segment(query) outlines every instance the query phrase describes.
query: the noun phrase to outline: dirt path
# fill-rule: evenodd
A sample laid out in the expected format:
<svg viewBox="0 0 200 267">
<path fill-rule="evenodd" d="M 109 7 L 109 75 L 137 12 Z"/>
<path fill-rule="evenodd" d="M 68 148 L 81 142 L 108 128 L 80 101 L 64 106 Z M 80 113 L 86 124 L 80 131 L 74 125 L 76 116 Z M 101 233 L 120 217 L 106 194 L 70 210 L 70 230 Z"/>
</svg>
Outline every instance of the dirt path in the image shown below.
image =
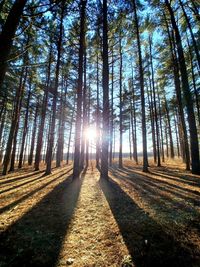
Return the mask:
<svg viewBox="0 0 200 267">
<path fill-rule="evenodd" d="M 120 266 L 124 258 L 129 253 L 125 245 L 119 229 L 110 209 L 105 197 L 100 187 L 99 180 L 99 171 L 91 166 L 87 170 L 86 175 L 82 177 L 83 181 L 77 205 L 72 221 L 69 227 L 68 233 L 65 238 L 57 266 L 66 266 L 67 263 L 73 262 L 72 266 L 80 267 L 81 266 Z"/>
</svg>

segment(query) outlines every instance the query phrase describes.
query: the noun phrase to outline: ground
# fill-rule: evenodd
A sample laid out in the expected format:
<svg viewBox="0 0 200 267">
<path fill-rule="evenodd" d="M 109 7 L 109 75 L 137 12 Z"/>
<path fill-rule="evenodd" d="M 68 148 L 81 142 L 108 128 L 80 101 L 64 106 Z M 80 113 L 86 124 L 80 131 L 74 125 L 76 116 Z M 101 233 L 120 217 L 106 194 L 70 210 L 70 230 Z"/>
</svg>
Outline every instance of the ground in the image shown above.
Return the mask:
<svg viewBox="0 0 200 267">
<path fill-rule="evenodd" d="M 155 266 L 200 267 L 200 177 L 185 171 L 181 161 L 167 162 L 161 167 L 155 167 L 152 163 L 148 173 L 143 173 L 141 165 L 135 165 L 131 160 L 124 160 L 124 167 L 119 169 L 116 162 L 111 166 L 108 180 L 100 179 L 99 171 L 95 167 L 95 163 L 91 162 L 87 169 L 82 172 L 80 179 L 72 180 L 72 165 L 54 168 L 51 175 L 44 176 L 44 171 L 34 172 L 33 167 L 25 167 L 19 171 L 0 177 L 0 266 L 52 266 L 61 267 L 70 265 L 78 267 L 87 266 L 123 266 L 148 267 Z"/>
</svg>

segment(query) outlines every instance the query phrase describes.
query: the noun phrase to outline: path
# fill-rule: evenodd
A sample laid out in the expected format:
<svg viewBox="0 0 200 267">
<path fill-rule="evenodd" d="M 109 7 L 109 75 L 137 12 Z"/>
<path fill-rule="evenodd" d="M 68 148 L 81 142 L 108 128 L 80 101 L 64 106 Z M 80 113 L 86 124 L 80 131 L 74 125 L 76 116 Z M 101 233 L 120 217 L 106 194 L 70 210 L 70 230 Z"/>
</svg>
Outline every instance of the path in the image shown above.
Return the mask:
<svg viewBox="0 0 200 267">
<path fill-rule="evenodd" d="M 72 266 L 80 267 L 85 266 L 120 266 L 124 256 L 128 255 L 128 251 L 124 243 L 118 227 L 103 193 L 100 187 L 99 180 L 99 172 L 91 166 L 87 170 L 86 175 L 82 177 L 83 181 L 77 205 L 76 209 L 63 244 L 59 259 L 58 266 L 66 266 L 66 262 L 72 260 L 73 264 Z"/>
</svg>

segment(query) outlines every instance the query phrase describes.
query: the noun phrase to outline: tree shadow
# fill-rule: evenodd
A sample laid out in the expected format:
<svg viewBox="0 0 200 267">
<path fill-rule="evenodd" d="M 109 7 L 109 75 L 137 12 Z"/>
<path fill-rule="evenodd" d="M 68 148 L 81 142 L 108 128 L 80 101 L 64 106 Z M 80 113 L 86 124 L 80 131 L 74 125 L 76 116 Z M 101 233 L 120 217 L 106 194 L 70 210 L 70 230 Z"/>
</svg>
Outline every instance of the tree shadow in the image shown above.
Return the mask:
<svg viewBox="0 0 200 267">
<path fill-rule="evenodd" d="M 18 181 L 16 182 L 23 180 L 27 178 L 31 178 L 30 177 L 38 175 L 39 173 L 43 173 L 45 171 L 39 171 L 35 172 L 29 173 L 25 175 L 21 174 L 23 175 L 19 175 L 16 177 L 8 177 L 4 176 L 3 178 L 5 179 L 1 179 L 0 184 L 1 185 L 6 184 L 10 183 L 9 184 Z"/>
<path fill-rule="evenodd" d="M 80 179 L 72 180 L 71 176 L 67 177 L 63 182 L 58 185 L 30 210 L 4 232 L 0 234 L 0 252 L 1 250 L 0 259 L 0 266 L 55 266 L 58 258 L 61 247 L 77 203 L 84 175 Z"/>
<path fill-rule="evenodd" d="M 25 185 L 29 184 L 29 183 L 33 184 L 34 183 L 38 180 L 40 180 L 43 176 L 44 175 L 40 175 L 40 176 L 35 178 L 31 178 L 32 176 L 30 178 L 32 179 L 26 179 L 25 182 L 19 183 L 21 184 L 13 185 L 9 186 L 9 188 L 4 189 L 0 191 L 0 194 L 2 194 L 13 190 L 24 186 Z"/>
<path fill-rule="evenodd" d="M 39 191 L 40 191 L 46 187 L 47 186 L 51 184 L 56 180 L 57 180 L 64 175 L 62 172 L 61 175 L 57 176 L 44 184 L 43 184 L 39 187 L 38 187 L 35 189 L 24 195 L 20 198 L 9 204 L 1 208 L 0 209 L 0 214 L 1 214 L 11 209 L 17 205 L 24 201 L 28 198 L 32 196 Z M 53 176 L 58 174 L 60 173 L 55 173 L 50 176 Z M 65 174 L 69 172 L 72 170 L 70 168 Z"/>
<path fill-rule="evenodd" d="M 141 208 L 122 190 L 118 184 L 111 179 L 108 181 L 101 179 L 99 182 L 102 189 L 111 209 L 123 237 L 123 239 L 131 255 L 136 266 L 141 267 L 151 267 L 158 266 L 167 267 L 171 266 L 175 267 L 198 266 L 200 261 L 194 257 L 192 250 L 189 249 L 174 239 L 172 235 L 168 234 L 164 228 L 154 220 Z"/>
<path fill-rule="evenodd" d="M 199 201 L 198 200 L 200 196 L 200 194 L 197 190 L 188 188 L 185 186 L 189 185 L 190 187 L 190 183 L 186 183 L 188 182 L 186 181 L 175 179 L 171 179 L 171 176 L 159 174 L 154 172 L 151 172 L 143 174 L 134 170 L 129 170 L 124 171 L 124 175 L 122 178 L 121 171 L 122 170 L 111 169 L 111 171 L 115 176 L 135 182 L 133 183 L 135 184 L 144 182 L 148 184 L 146 185 L 151 185 L 160 189 L 167 192 L 167 191 L 183 199 L 183 200 L 192 201 L 193 205 L 196 201 L 197 204 L 194 205 L 199 205 Z M 191 185 L 197 188 L 199 184 L 193 183 Z M 178 182 L 180 183 L 178 184 L 173 182 L 173 181 Z M 158 177 L 158 178 L 151 176 L 153 175 Z M 137 177 L 139 180 L 134 179 Z M 163 179 L 158 179 L 160 178 L 165 178 Z"/>
<path fill-rule="evenodd" d="M 180 186 L 176 184 L 170 183 L 163 179 L 158 179 L 154 177 L 149 174 L 142 174 L 135 171 L 130 171 L 123 174 L 118 170 L 113 169 L 112 172 L 113 176 L 118 179 L 125 187 L 130 189 L 134 191 L 136 195 L 146 203 L 147 210 L 151 210 L 159 221 L 161 220 L 171 224 L 181 224 L 185 231 L 192 228 L 198 235 L 200 232 L 200 214 L 198 208 L 200 204 L 199 192 L 196 191 L 194 186 L 194 190 Z M 193 243 L 188 241 L 191 245 Z"/>
<path fill-rule="evenodd" d="M 161 176 L 165 178 L 172 179 L 172 180 L 181 182 L 186 184 L 197 185 L 199 186 L 200 184 L 199 176 L 191 174 L 190 172 L 185 170 L 169 167 L 161 166 L 162 167 L 157 167 L 151 166 L 149 172 L 155 175 Z M 140 170 L 134 166 L 126 166 L 127 171 L 133 170 L 131 171 L 133 171 L 137 169 Z"/>
</svg>

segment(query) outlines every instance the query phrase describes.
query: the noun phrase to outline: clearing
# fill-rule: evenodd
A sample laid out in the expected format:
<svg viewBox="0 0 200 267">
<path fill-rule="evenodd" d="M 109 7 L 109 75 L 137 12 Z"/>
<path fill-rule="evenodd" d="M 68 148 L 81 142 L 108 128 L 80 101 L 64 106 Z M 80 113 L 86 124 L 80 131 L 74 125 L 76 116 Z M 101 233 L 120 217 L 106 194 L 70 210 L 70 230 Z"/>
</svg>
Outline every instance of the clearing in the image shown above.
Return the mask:
<svg viewBox="0 0 200 267">
<path fill-rule="evenodd" d="M 150 173 L 144 174 L 140 165 L 136 166 L 129 160 L 125 160 L 123 169 L 119 169 L 116 162 L 110 169 L 110 176 L 109 181 L 103 181 L 99 179 L 100 175 L 93 161 L 82 173 L 80 179 L 72 181 L 72 165 L 54 168 L 51 175 L 44 176 L 44 171 L 34 172 L 32 168 L 26 167 L 19 171 L 0 178 L 0 266 L 65 266 L 69 265 L 78 267 L 87 266 L 134 266 L 138 267 L 159 266 L 181 266 L 200 267 L 200 178 L 184 170 L 180 161 L 167 163 L 162 167 L 150 166 Z"/>
</svg>

